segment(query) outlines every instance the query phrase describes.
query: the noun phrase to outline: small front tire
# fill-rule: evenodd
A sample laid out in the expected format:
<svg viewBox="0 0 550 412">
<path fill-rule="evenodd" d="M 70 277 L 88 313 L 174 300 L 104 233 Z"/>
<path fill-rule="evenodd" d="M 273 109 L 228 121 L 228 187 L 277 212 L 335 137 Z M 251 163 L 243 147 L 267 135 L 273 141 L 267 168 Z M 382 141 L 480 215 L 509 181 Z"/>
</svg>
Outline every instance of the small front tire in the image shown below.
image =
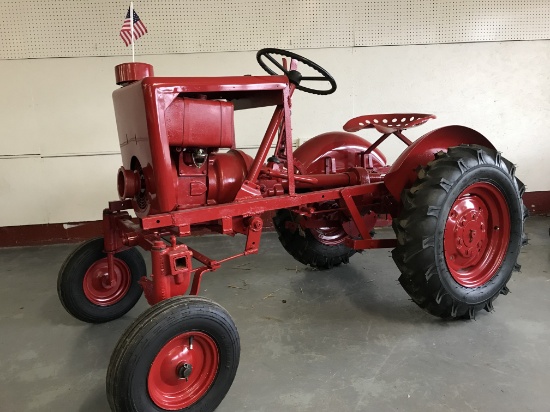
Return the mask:
<svg viewBox="0 0 550 412">
<path fill-rule="evenodd" d="M 119 318 L 131 310 L 140 298 L 143 291 L 137 281 L 146 274 L 146 266 L 143 258 L 139 251 L 134 248 L 122 251 L 114 255 L 114 261 L 115 273 L 111 276 L 112 282 L 108 284 L 106 275 L 108 267 L 103 238 L 101 237 L 86 241 L 77 247 L 65 261 L 60 270 L 58 277 L 57 287 L 59 299 L 68 313 L 80 320 L 90 323 L 103 323 Z"/>
<path fill-rule="evenodd" d="M 147 310 L 125 331 L 113 352 L 107 373 L 107 396 L 112 412 L 184 411 L 189 412 L 210 412 L 215 410 L 229 390 L 235 377 L 240 357 L 240 341 L 236 327 L 227 311 L 219 305 L 208 299 L 200 297 L 179 296 L 162 301 Z"/>
</svg>

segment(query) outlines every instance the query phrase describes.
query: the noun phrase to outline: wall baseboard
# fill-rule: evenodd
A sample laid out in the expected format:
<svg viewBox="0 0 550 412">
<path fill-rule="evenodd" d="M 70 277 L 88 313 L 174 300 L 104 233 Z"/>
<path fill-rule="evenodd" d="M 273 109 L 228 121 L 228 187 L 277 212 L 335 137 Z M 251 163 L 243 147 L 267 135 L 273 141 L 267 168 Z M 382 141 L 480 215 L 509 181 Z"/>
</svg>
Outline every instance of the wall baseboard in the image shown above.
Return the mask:
<svg viewBox="0 0 550 412">
<path fill-rule="evenodd" d="M 61 243 L 75 243 L 101 235 L 102 231 L 102 220 L 96 221 L 46 224 L 0 227 L 0 247 L 26 246 L 56 244 Z"/>
<path fill-rule="evenodd" d="M 524 193 L 523 197 L 524 205 L 528 208 L 530 215 L 545 215 L 550 214 L 550 191 L 535 191 Z"/>
<path fill-rule="evenodd" d="M 61 243 L 76 243 L 102 234 L 102 220 L 96 221 L 64 223 L 0 227 L 0 247 L 26 246 L 56 244 Z M 522 198 L 531 215 L 543 215 L 550 214 L 550 191 L 538 191 L 534 192 L 526 192 Z M 265 212 L 262 217 L 264 221 L 264 229 L 270 231 L 274 230 L 272 222 L 273 212 Z M 391 225 L 391 219 L 382 217 L 378 221 L 377 226 L 386 226 Z M 206 231 L 198 231 L 198 234 L 205 234 L 210 232 Z"/>
</svg>

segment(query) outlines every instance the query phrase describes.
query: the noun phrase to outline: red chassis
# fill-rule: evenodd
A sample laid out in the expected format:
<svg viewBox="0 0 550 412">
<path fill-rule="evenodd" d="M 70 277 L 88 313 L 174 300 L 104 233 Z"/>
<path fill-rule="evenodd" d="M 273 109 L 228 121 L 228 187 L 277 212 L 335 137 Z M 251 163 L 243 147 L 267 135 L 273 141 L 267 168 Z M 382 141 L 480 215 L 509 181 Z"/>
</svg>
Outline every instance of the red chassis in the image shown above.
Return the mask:
<svg viewBox="0 0 550 412">
<path fill-rule="evenodd" d="M 303 227 L 328 227 L 342 224 L 342 220 L 328 221 L 324 217 L 328 212 L 316 210 L 316 203 L 333 201 L 351 227 L 348 234 L 359 234 L 343 239 L 346 245 L 355 250 L 397 246 L 396 240 L 372 239 L 370 234 L 376 222 L 375 214 L 397 215 L 400 206 L 395 202 L 404 186 L 416 179 L 415 168 L 433 158 L 434 153 L 465 142 L 494 147 L 480 135 L 467 129 L 454 134 L 447 130 L 421 139 L 399 159 L 393 169 L 385 165 L 385 158 L 375 147 L 393 133 L 408 145 L 413 145 L 402 133 L 403 129 L 421 124 L 435 116 L 412 114 L 380 115 L 380 130 L 385 132 L 373 145 L 351 133 L 334 132 L 321 135 L 293 154 L 290 108 L 295 85 L 285 76 L 201 78 L 174 78 L 140 77 L 153 71 L 152 66 L 136 63 L 117 67 L 118 83 L 129 81 L 124 76 L 133 75 L 141 80 L 114 93 L 115 108 L 124 167 L 119 172 L 118 187 L 121 198 L 135 198 L 130 201 L 111 202 L 105 213 L 105 250 L 109 256 L 126 247 L 138 246 L 166 259 L 166 264 L 154 265 L 152 279 L 141 280 L 150 305 L 186 292 L 193 273 L 192 295 L 198 293 L 202 275 L 219 267 L 222 262 L 258 251 L 263 223 L 260 216 L 264 211 L 288 209 L 308 218 L 300 220 Z M 228 235 L 239 233 L 248 236 L 244 252 L 217 262 L 185 246 L 162 242 L 162 236 L 188 236 L 195 225 L 206 225 L 213 230 Z M 216 99 L 233 102 L 235 110 L 275 105 L 274 113 L 254 160 L 234 148 L 232 113 Z M 190 175 L 184 157 L 188 139 L 196 139 L 191 144 L 212 150 L 208 159 Z M 221 126 L 204 128 L 199 136 L 188 136 L 189 131 L 221 120 Z M 141 227 L 134 224 L 124 209 L 135 209 L 141 219 Z M 141 177 L 132 161 L 147 159 L 148 165 Z M 406 120 L 399 126 L 388 127 L 382 121 L 390 117 Z M 359 125 L 366 115 L 347 123 L 346 130 L 365 128 Z M 141 188 L 144 197 L 135 200 L 142 178 L 154 191 Z M 276 137 L 275 162 L 266 159 Z M 231 148 L 230 154 L 216 154 L 219 146 Z M 192 270 L 191 256 L 204 265 Z M 368 204 L 367 218 L 359 209 Z M 404 170 L 410 173 L 409 181 L 403 181 Z"/>
<path fill-rule="evenodd" d="M 104 236 L 81 245 L 62 266 L 57 286 L 61 302 L 72 315 L 87 322 L 105 322 L 119 317 L 131 309 L 143 291 L 151 307 L 127 329 L 112 355 L 107 378 L 108 398 L 113 411 L 183 410 L 213 411 L 227 393 L 237 371 L 240 349 L 236 328 L 226 310 L 208 299 L 180 295 L 198 295 L 203 274 L 218 269 L 226 261 L 258 252 L 263 225 L 262 213 L 277 210 L 274 223 L 284 248 L 301 263 L 324 269 L 347 262 L 356 250 L 394 247 L 392 254 L 401 274 L 399 281 L 415 303 L 431 314 L 445 318 L 472 318 L 481 308 L 490 311 L 497 296 L 509 292 L 506 285 L 516 265 L 519 248 L 524 243 L 523 222 L 527 212 L 520 199 L 525 186 L 515 177 L 515 167 L 500 155 L 484 136 L 464 126 L 448 126 L 428 133 L 412 143 L 402 131 L 426 123 L 433 115 L 411 113 L 364 115 L 347 121 L 342 132 L 323 133 L 292 150 L 291 99 L 295 89 L 322 95 L 336 91 L 336 83 L 326 70 L 302 56 L 280 49 L 264 49 L 257 53 L 258 62 L 271 76 L 201 77 L 154 77 L 152 65 L 130 62 L 116 67 L 117 84 L 124 86 L 112 93 L 123 164 L 118 173 L 117 184 L 120 200 L 111 202 L 103 214 Z M 235 148 L 234 111 L 270 106 L 275 109 L 255 158 Z M 201 227 L 226 235 L 246 235 L 244 252 L 217 261 L 178 241 Z M 392 134 L 408 146 L 391 167 L 377 147 Z M 392 215 L 396 239 L 373 239 L 373 229 L 380 214 Z M 371 127 L 383 135 L 372 144 L 352 133 Z M 135 246 L 151 252 L 152 274 L 146 277 L 145 263 Z M 296 70 L 298 62 L 317 73 L 305 76 Z M 273 54 L 292 59 L 279 64 Z M 329 83 L 326 89 L 303 86 Z M 128 211 L 132 208 L 139 219 L 132 219 Z M 193 258 L 201 265 L 193 268 Z"/>
</svg>

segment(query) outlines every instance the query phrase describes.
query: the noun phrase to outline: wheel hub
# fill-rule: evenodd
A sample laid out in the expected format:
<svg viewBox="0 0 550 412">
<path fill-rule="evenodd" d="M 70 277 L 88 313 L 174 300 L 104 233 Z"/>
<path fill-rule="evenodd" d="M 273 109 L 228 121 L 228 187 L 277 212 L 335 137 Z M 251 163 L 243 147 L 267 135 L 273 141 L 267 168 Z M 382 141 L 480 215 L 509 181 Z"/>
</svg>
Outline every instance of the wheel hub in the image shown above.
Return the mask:
<svg viewBox="0 0 550 412">
<path fill-rule="evenodd" d="M 348 236 L 342 227 L 331 227 L 327 226 L 323 227 L 317 228 L 311 231 L 312 235 L 316 239 L 321 243 L 331 246 L 341 244 Z"/>
<path fill-rule="evenodd" d="M 154 403 L 160 408 L 167 410 L 178 410 L 188 407 L 196 402 L 206 394 L 213 382 L 217 374 L 219 362 L 219 353 L 217 345 L 210 336 L 202 332 L 193 331 L 181 334 L 172 339 L 161 348 L 154 360 L 149 371 L 147 382 L 149 395 Z"/>
<path fill-rule="evenodd" d="M 185 363 L 184 364 L 180 366 L 177 370 L 177 375 L 178 375 L 180 379 L 184 379 L 187 381 L 192 372 L 193 368 L 191 364 Z"/>
<path fill-rule="evenodd" d="M 454 215 L 459 215 L 454 236 L 456 250 L 459 256 L 467 260 L 480 254 L 483 250 L 487 240 L 486 225 L 485 219 L 482 213 L 482 206 L 476 211 L 469 210 L 472 205 L 466 204 L 472 199 L 466 198 L 458 201 L 453 209 Z M 465 213 L 460 214 L 463 210 Z"/>
<path fill-rule="evenodd" d="M 131 272 L 127 264 L 120 259 L 114 258 L 114 273 L 109 276 L 107 258 L 104 258 L 97 261 L 88 268 L 83 280 L 83 290 L 85 295 L 90 302 L 99 306 L 110 306 L 120 301 L 126 294 L 130 288 L 131 280 Z"/>
<path fill-rule="evenodd" d="M 503 195 L 498 188 L 489 183 L 479 182 L 470 186 L 459 195 L 453 204 L 449 213 L 444 232 L 444 251 L 448 269 L 456 282 L 465 287 L 478 287 L 490 281 L 502 263 L 506 252 L 510 236 L 510 218 L 507 204 Z"/>
</svg>

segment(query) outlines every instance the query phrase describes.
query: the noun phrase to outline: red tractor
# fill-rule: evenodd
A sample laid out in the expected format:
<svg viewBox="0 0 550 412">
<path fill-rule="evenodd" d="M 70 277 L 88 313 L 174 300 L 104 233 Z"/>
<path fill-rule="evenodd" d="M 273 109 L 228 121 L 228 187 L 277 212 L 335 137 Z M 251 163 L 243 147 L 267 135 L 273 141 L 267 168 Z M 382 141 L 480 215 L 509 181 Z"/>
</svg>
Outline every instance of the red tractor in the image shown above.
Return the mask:
<svg viewBox="0 0 550 412">
<path fill-rule="evenodd" d="M 463 126 L 450 126 L 431 131 L 412 143 L 403 134 L 403 130 L 419 126 L 435 116 L 417 113 L 364 115 L 347 121 L 342 132 L 330 132 L 314 137 L 293 151 L 291 121 L 291 99 L 295 90 L 327 96 L 336 90 L 336 81 L 319 65 L 292 52 L 266 48 L 257 53 L 258 62 L 271 76 L 197 77 L 154 77 L 152 65 L 127 62 L 116 67 L 117 89 L 113 95 L 123 165 L 117 173 L 119 200 L 110 202 L 103 214 L 103 237 L 84 242 L 67 258 L 58 275 L 58 294 L 66 310 L 78 319 L 96 324 L 119 318 L 132 308 L 143 292 L 151 306 L 123 334 L 112 355 L 107 375 L 107 396 L 113 412 L 174 411 L 213 411 L 228 392 L 239 365 L 240 345 L 237 328 L 226 310 L 209 299 L 197 297 L 203 275 L 219 268 L 223 262 L 258 252 L 263 225 L 262 213 L 275 210 L 274 224 L 283 247 L 299 262 L 323 270 L 349 261 L 354 253 L 364 249 L 393 247 L 393 257 L 401 273 L 399 282 L 417 305 L 435 316 L 446 318 L 473 318 L 478 310 L 491 311 L 494 299 L 508 292 L 507 283 L 517 265 L 518 254 L 524 241 L 523 223 L 527 213 L 521 199 L 525 187 L 515 176 L 515 169 L 482 134 Z M 269 106 L 275 109 L 255 158 L 235 148 L 234 111 Z M 217 261 L 180 242 L 204 227 L 224 235 L 246 235 L 244 252 Z M 392 134 L 409 146 L 391 167 L 377 147 Z M 396 239 L 373 239 L 373 229 L 380 214 L 391 214 Z M 383 134 L 372 144 L 353 132 L 372 128 Z M 152 272 L 148 277 L 144 261 L 136 246 L 151 252 Z M 296 68 L 299 62 L 315 75 L 302 75 Z M 133 209 L 137 220 L 126 211 Z"/>
</svg>

